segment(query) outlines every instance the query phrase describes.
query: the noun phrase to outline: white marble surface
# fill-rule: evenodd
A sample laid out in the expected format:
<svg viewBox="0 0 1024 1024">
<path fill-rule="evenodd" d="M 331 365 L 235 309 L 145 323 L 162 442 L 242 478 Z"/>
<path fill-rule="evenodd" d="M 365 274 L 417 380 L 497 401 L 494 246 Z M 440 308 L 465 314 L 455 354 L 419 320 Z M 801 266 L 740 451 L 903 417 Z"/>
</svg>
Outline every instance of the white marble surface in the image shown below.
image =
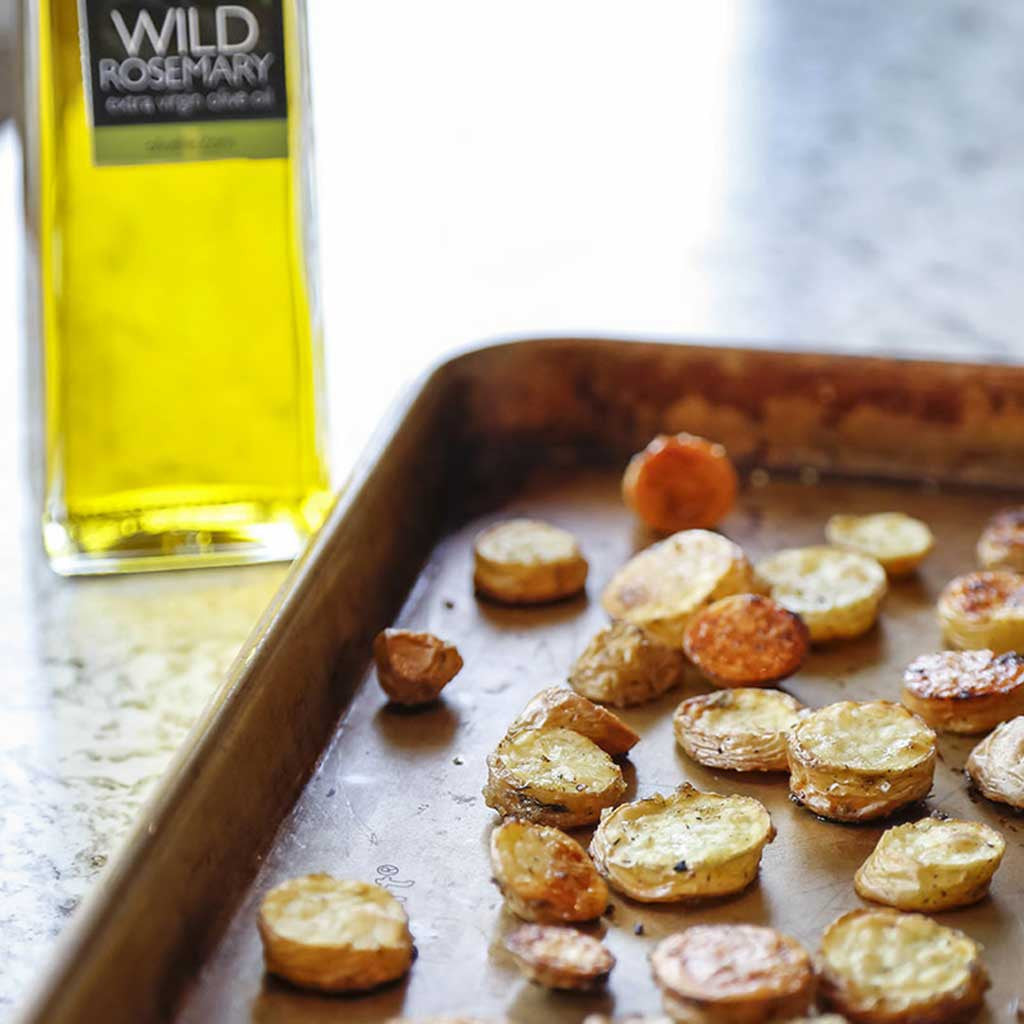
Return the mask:
<svg viewBox="0 0 1024 1024">
<path fill-rule="evenodd" d="M 672 0 L 523 0 L 512 7 L 465 0 L 358 2 L 311 0 L 333 449 L 340 477 L 396 389 L 443 350 L 487 336 L 510 333 L 660 333 L 997 360 L 1023 359 L 1024 87 L 1024 6 L 927 0 L 679 4 Z M 0 127 L 0 543 L 0 1014 L 8 1014 L 47 959 L 52 943 L 108 858 L 283 575 L 281 566 L 72 583 L 57 579 L 42 565 L 26 471 L 24 361 L 17 314 L 16 148 L 11 130 Z"/>
</svg>

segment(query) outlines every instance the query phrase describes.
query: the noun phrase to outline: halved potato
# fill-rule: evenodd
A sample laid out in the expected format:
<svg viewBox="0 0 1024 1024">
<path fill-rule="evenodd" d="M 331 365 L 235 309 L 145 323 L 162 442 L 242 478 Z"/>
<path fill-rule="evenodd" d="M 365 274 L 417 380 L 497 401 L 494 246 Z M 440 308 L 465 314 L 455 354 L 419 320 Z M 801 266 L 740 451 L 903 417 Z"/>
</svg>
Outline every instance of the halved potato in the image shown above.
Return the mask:
<svg viewBox="0 0 1024 1024">
<path fill-rule="evenodd" d="M 701 792 L 686 783 L 670 796 L 655 795 L 603 813 L 589 850 L 596 866 L 614 889 L 642 902 L 669 902 L 721 896 L 742 891 L 756 878 L 763 848 L 775 835 L 768 811 L 754 798 Z"/>
<path fill-rule="evenodd" d="M 815 975 L 810 955 L 798 941 L 771 928 L 746 924 L 696 925 L 661 941 L 651 955 L 652 975 L 662 994 L 665 1011 L 675 1020 L 689 1024 L 755 1024 L 785 1020 L 809 1012 L 815 993 Z"/>
<path fill-rule="evenodd" d="M 898 704 L 885 701 L 859 702 L 843 701 L 806 713 L 792 728 L 787 737 L 791 793 L 797 801 L 819 816 L 842 821 L 858 821 L 884 817 L 905 805 L 924 797 L 931 788 L 936 757 L 936 734 L 915 715 Z"/>
<path fill-rule="evenodd" d="M 926 523 L 903 513 L 892 512 L 858 516 L 840 514 L 831 516 L 827 522 L 825 532 L 829 544 L 858 552 L 877 560 L 883 567 L 889 576 L 901 576 L 913 572 L 934 547 L 934 536 Z"/>
<path fill-rule="evenodd" d="M 447 683 L 463 668 L 463 661 L 456 647 L 431 634 L 400 629 L 385 629 L 375 637 L 373 648 L 380 685 L 391 701 L 402 705 L 413 706 L 436 700 Z"/>
<path fill-rule="evenodd" d="M 801 617 L 809 631 L 812 643 L 859 636 L 871 628 L 876 619 L 879 606 L 887 590 L 886 572 L 876 560 L 860 553 L 824 545 L 782 550 L 757 564 L 757 574 L 769 583 L 771 598 Z"/>
<path fill-rule="evenodd" d="M 646 630 L 660 640 L 674 647 L 681 647 L 686 626 L 697 611 L 716 600 L 731 594 L 763 590 L 741 548 L 721 535 L 705 530 L 687 530 L 675 534 L 639 553 L 617 572 L 604 591 L 603 602 L 605 609 L 613 619 L 628 621 Z"/>
<path fill-rule="evenodd" d="M 744 771 L 787 771 L 788 765 L 786 737 L 805 707 L 794 698 L 778 690 L 755 688 L 737 688 L 720 692 L 696 696 L 683 701 L 676 710 L 673 721 L 675 737 L 682 748 L 692 759 L 710 767 Z"/>
<path fill-rule="evenodd" d="M 954 578 L 941 592 L 937 605 L 938 617 L 946 638 L 954 647 L 962 649 L 990 649 L 998 653 L 1024 649 L 1024 576 L 1005 569 L 971 573 Z"/>
<path fill-rule="evenodd" d="M 519 821 L 508 821 L 498 826 L 491 834 L 490 856 L 493 875 L 509 909 L 524 920 L 542 923 L 576 922 L 596 919 L 605 911 L 608 901 L 608 888 L 588 855 L 578 842 L 558 829 Z"/>
<path fill-rule="evenodd" d="M 261 905 L 258 926 L 263 945 L 266 970 L 300 987 L 330 992 L 364 991 L 401 977 L 409 970 L 413 955 L 413 943 L 405 910 L 399 902 L 383 888 L 365 882 L 336 879 L 323 873 L 288 880 L 267 893 Z"/>
<path fill-rule="evenodd" d="M 1002 510 L 990 519 L 979 540 L 977 550 L 979 562 L 984 569 L 1006 569 L 1024 573 L 1024 506 Z"/>
<path fill-rule="evenodd" d="M 592 741 L 572 730 L 560 728 L 537 730 L 524 730 L 504 738 L 488 759 L 489 776 L 483 792 L 487 805 L 505 816 L 566 828 L 596 823 L 602 810 L 619 802 L 625 793 L 626 784 L 619 766 Z"/>
<path fill-rule="evenodd" d="M 683 682 L 687 667 L 686 659 L 678 648 L 667 645 L 630 622 L 617 621 L 597 633 L 575 663 L 569 678 L 570 685 L 583 696 L 591 700 L 621 708 L 641 704 L 655 699 Z"/>
<path fill-rule="evenodd" d="M 990 650 L 948 651 L 923 655 L 914 660 L 905 671 L 901 702 L 936 730 L 967 734 L 988 731 L 1000 722 L 1024 713 L 1024 656 L 1011 651 L 997 655 Z"/>
<path fill-rule="evenodd" d="M 605 983 L 615 963 L 615 958 L 598 939 L 570 928 L 541 925 L 522 925 L 507 937 L 505 944 L 524 976 L 535 983 L 549 988 L 568 990 L 592 990 Z"/>
<path fill-rule="evenodd" d="M 984 796 L 991 800 L 1009 805 L 1024 810 L 1024 716 L 1018 716 L 1000 725 L 973 749 L 966 764 L 967 773 Z"/>
<path fill-rule="evenodd" d="M 514 604 L 530 604 L 545 603 L 575 595 L 584 588 L 589 567 L 573 535 L 562 529 L 538 520 L 524 518 L 505 521 L 483 531 L 476 539 L 474 548 L 475 562 L 474 584 L 478 593 L 503 603 Z"/>
<path fill-rule="evenodd" d="M 918 821 L 890 828 L 880 838 L 875 848 L 857 872 L 854 879 L 856 891 L 864 898 L 909 911 L 937 912 L 978 902 L 987 894 L 990 882 L 1004 855 L 1005 842 L 998 832 L 984 824 L 952 819 L 925 818 Z"/>
<path fill-rule="evenodd" d="M 965 1019 L 979 1009 L 989 983 L 987 973 L 980 960 L 981 947 L 962 932 L 942 926 L 922 914 L 905 914 L 890 909 L 861 909 L 842 915 L 824 931 L 820 961 L 822 998 L 851 1021 L 866 1024 L 939 1024 Z"/>
<path fill-rule="evenodd" d="M 563 687 L 551 687 L 537 694 L 515 720 L 508 730 L 509 735 L 525 729 L 567 728 L 586 736 L 612 757 L 618 757 L 627 753 L 640 739 L 639 735 L 614 714 L 570 689 Z"/>
</svg>

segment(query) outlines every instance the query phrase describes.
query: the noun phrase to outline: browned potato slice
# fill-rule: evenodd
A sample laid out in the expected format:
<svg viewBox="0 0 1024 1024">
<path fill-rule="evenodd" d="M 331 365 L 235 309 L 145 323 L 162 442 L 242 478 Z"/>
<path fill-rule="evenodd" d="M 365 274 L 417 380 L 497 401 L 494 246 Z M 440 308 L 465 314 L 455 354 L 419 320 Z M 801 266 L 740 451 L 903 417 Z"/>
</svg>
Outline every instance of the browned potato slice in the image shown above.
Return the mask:
<svg viewBox="0 0 1024 1024">
<path fill-rule="evenodd" d="M 301 987 L 331 992 L 365 991 L 402 976 L 409 968 L 414 952 L 405 909 L 390 893 L 375 885 L 358 881 L 338 880 L 324 873 L 289 880 L 269 891 L 262 903 L 258 922 L 267 971 Z"/>
<path fill-rule="evenodd" d="M 665 1011 L 675 1020 L 689 1024 L 756 1024 L 782 1020 L 809 1012 L 815 991 L 815 975 L 809 953 L 794 939 L 771 928 L 745 924 L 696 925 L 661 941 L 651 955 L 652 975 L 662 994 Z"/>
<path fill-rule="evenodd" d="M 924 655 L 914 660 L 905 671 L 901 702 L 935 729 L 957 733 L 975 733 L 988 731 L 1000 722 L 1024 713 L 1024 656 L 1013 652 L 997 655 L 989 650 L 949 651 Z"/>
<path fill-rule="evenodd" d="M 655 699 L 683 682 L 686 672 L 686 660 L 679 649 L 663 643 L 631 623 L 620 620 L 596 634 L 579 658 L 571 671 L 569 682 L 577 692 L 591 700 L 621 708 L 641 704 Z"/>
<path fill-rule="evenodd" d="M 977 551 L 979 562 L 984 569 L 1006 569 L 1024 573 L 1024 506 L 1003 510 L 992 517 L 984 530 L 978 543 Z"/>
<path fill-rule="evenodd" d="M 720 687 L 743 687 L 768 685 L 795 673 L 806 658 L 810 644 L 809 632 L 800 618 L 770 598 L 755 594 L 739 594 L 722 599 L 695 615 L 685 631 L 683 644 L 686 654 L 710 681 Z"/>
<path fill-rule="evenodd" d="M 595 919 L 603 913 L 608 903 L 608 889 L 586 852 L 575 840 L 558 829 L 519 821 L 508 821 L 496 828 L 491 834 L 490 855 L 493 875 L 509 909 L 524 920 L 542 923 L 578 922 Z"/>
<path fill-rule="evenodd" d="M 599 940 L 568 927 L 537 925 L 522 925 L 508 936 L 505 944 L 524 976 L 535 983 L 549 988 L 568 990 L 592 990 L 605 983 L 615 963 L 615 958 Z"/>
<path fill-rule="evenodd" d="M 505 737 L 488 759 L 489 777 L 483 792 L 487 805 L 505 816 L 566 828 L 596 823 L 602 810 L 620 802 L 625 792 L 626 784 L 619 766 L 592 741 L 572 730 L 557 728 L 538 730 L 524 730 Z"/>
<path fill-rule="evenodd" d="M 463 661 L 456 647 L 431 634 L 400 629 L 386 629 L 377 635 L 374 642 L 374 655 L 380 684 L 390 700 L 398 704 L 411 706 L 427 703 L 437 698 L 445 686 L 463 668 Z"/>
<path fill-rule="evenodd" d="M 1024 809 L 1024 716 L 1020 716 L 1001 724 L 975 747 L 968 758 L 966 771 L 983 795 L 994 801 L 1007 804 L 1019 809 Z"/>
<path fill-rule="evenodd" d="M 860 910 L 842 915 L 824 931 L 821 953 L 821 994 L 825 1002 L 856 1024 L 938 1024 L 966 1019 L 979 1009 L 990 981 L 980 959 L 981 947 L 964 933 L 940 925 L 922 914 L 907 914 L 887 909 Z"/>
<path fill-rule="evenodd" d="M 955 578 L 942 590 L 937 605 L 938 617 L 947 639 L 954 647 L 962 649 L 990 649 L 998 653 L 1024 649 L 1024 576 L 1004 569 L 966 574 Z"/>
<path fill-rule="evenodd" d="M 509 728 L 509 735 L 525 729 L 562 728 L 570 729 L 586 736 L 612 757 L 624 756 L 639 740 L 640 736 L 614 714 L 567 688 L 551 687 L 536 695 Z"/>
<path fill-rule="evenodd" d="M 791 792 L 796 800 L 820 816 L 842 821 L 859 821 L 883 817 L 926 795 L 931 787 L 936 756 L 935 734 L 915 715 L 898 704 L 885 701 L 861 702 L 843 701 L 805 714 L 790 731 L 787 738 Z"/>
</svg>

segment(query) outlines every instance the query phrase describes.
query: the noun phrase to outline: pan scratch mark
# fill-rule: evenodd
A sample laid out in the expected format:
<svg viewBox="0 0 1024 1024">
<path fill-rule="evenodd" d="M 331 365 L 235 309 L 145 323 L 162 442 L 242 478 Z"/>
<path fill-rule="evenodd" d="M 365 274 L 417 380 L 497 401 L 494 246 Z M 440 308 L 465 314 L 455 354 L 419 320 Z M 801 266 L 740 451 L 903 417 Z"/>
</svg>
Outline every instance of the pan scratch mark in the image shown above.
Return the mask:
<svg viewBox="0 0 1024 1024">
<path fill-rule="evenodd" d="M 343 801 L 353 821 L 366 835 L 371 845 L 374 846 L 379 845 L 379 838 L 375 832 L 357 813 L 351 799 L 348 794 L 348 787 L 343 780 L 341 786 L 341 793 Z"/>
</svg>

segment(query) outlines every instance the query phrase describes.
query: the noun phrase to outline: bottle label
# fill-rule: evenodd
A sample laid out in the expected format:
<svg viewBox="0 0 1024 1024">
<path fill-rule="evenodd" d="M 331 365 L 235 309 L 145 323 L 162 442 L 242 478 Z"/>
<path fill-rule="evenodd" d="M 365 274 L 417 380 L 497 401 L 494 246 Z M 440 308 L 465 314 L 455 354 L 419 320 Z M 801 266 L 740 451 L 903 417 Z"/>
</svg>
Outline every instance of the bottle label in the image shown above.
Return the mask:
<svg viewBox="0 0 1024 1024">
<path fill-rule="evenodd" d="M 280 158 L 288 155 L 287 100 L 282 0 L 245 0 L 237 5 L 195 0 L 183 6 L 157 0 L 78 0 L 87 109 L 91 118 L 94 162 L 98 165 L 129 165 L 246 158 L 251 159 Z"/>
</svg>

